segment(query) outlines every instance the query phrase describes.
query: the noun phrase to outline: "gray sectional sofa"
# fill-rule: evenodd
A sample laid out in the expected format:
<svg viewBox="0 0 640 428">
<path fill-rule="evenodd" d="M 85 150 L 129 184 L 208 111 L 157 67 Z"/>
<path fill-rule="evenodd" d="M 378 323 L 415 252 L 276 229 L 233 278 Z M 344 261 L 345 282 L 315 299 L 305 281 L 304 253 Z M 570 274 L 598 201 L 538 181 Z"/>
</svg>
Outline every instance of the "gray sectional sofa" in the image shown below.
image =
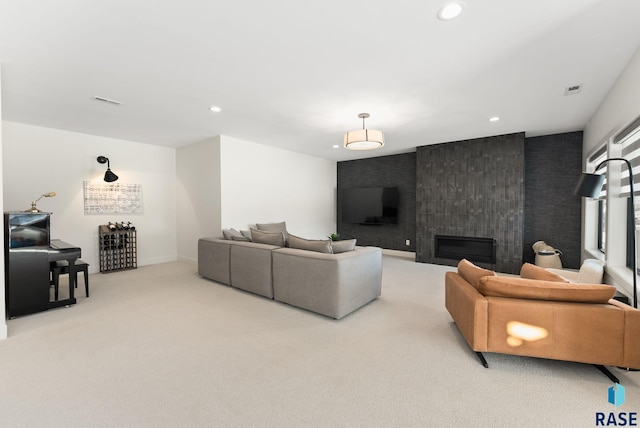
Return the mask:
<svg viewBox="0 0 640 428">
<path fill-rule="evenodd" d="M 216 238 L 200 238 L 198 244 L 198 273 L 205 278 L 333 318 L 339 319 L 363 306 L 381 295 L 382 272 L 382 252 L 380 248 L 372 247 L 357 247 L 353 250 L 337 254 L 331 254 L 254 242 L 248 242 Z"/>
</svg>

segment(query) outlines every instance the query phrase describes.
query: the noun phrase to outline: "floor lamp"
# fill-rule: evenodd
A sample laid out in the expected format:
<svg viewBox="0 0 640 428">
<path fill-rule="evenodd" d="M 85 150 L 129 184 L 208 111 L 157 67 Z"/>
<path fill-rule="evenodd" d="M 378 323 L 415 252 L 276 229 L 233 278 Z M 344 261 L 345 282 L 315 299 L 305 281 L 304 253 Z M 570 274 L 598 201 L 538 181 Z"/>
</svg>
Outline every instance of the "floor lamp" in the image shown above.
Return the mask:
<svg viewBox="0 0 640 428">
<path fill-rule="evenodd" d="M 604 160 L 596 166 L 594 172 L 600 169 L 606 163 L 612 161 L 620 161 L 625 162 L 628 170 L 629 176 L 633 222 L 632 245 L 633 243 L 633 307 L 637 309 L 637 259 L 636 236 L 635 213 L 634 189 L 632 165 L 629 161 L 623 158 L 610 158 Z M 601 192 L 605 177 L 604 175 L 586 173 L 582 173 L 579 181 L 574 191 L 574 195 L 579 195 L 583 197 L 597 198 Z"/>
</svg>

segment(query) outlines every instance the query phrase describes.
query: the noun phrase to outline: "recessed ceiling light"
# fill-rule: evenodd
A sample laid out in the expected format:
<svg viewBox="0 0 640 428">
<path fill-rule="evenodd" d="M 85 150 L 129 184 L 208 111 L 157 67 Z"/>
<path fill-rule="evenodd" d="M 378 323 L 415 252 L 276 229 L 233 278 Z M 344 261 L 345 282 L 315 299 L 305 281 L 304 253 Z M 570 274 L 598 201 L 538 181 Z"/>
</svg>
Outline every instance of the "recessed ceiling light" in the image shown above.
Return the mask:
<svg viewBox="0 0 640 428">
<path fill-rule="evenodd" d="M 456 18 L 462 13 L 463 9 L 463 4 L 459 2 L 452 2 L 447 4 L 440 9 L 437 14 L 438 18 L 442 20 L 451 20 Z"/>
<path fill-rule="evenodd" d="M 335 145 L 331 146 L 335 149 L 337 149 L 341 147 L 338 145 Z"/>
<path fill-rule="evenodd" d="M 496 122 L 500 120 L 500 117 L 496 116 L 492 116 L 494 117 L 490 117 L 489 120 L 491 122 Z"/>
<path fill-rule="evenodd" d="M 218 106 L 212 106 L 208 108 L 210 109 L 209 110 L 216 113 L 220 112 L 223 110 Z"/>
</svg>

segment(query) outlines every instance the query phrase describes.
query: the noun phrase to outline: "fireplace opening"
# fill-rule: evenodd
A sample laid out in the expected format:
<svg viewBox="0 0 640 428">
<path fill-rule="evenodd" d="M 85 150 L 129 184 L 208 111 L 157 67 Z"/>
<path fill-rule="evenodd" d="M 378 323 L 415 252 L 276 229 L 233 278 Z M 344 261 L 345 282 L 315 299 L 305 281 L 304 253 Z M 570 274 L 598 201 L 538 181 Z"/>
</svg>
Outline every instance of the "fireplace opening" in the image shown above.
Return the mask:
<svg viewBox="0 0 640 428">
<path fill-rule="evenodd" d="M 435 258 L 455 259 L 459 260 L 463 258 L 475 262 L 483 262 L 492 264 L 496 264 L 496 240 L 492 238 L 484 238 L 455 236 L 435 235 Z"/>
</svg>

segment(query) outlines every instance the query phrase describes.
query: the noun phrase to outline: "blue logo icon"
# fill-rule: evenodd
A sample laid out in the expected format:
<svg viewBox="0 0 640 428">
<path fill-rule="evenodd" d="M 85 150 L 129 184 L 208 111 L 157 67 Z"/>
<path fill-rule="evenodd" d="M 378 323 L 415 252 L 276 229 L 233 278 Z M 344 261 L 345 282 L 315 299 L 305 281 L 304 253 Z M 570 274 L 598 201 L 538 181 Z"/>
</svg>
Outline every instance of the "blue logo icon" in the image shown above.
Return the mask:
<svg viewBox="0 0 640 428">
<path fill-rule="evenodd" d="M 608 402 L 618 407 L 625 403 L 625 389 L 621 384 L 616 383 L 616 384 L 608 389 Z"/>
</svg>

